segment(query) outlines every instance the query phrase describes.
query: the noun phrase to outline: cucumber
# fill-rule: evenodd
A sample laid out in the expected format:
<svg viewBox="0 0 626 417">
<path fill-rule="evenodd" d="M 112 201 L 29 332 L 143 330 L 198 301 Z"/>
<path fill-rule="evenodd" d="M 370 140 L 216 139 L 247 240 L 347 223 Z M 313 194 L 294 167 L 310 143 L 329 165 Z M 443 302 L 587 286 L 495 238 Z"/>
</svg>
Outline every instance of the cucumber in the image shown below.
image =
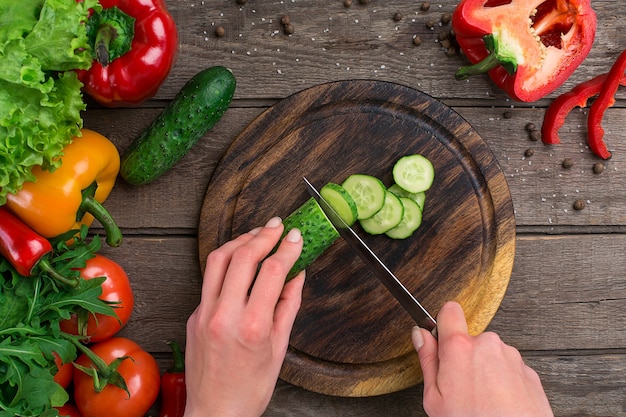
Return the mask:
<svg viewBox="0 0 626 417">
<path fill-rule="evenodd" d="M 430 188 L 434 180 L 434 168 L 431 162 L 423 156 L 418 154 L 412 154 L 400 158 L 395 164 L 392 171 L 393 178 L 396 184 L 405 190 L 411 193 L 417 193 L 426 191 Z"/>
<path fill-rule="evenodd" d="M 401 222 L 396 226 L 384 233 L 389 237 L 395 239 L 404 239 L 409 237 L 418 229 L 422 222 L 422 210 L 416 201 L 406 197 L 399 197 L 404 209 Z"/>
<path fill-rule="evenodd" d="M 378 212 L 371 217 L 366 219 L 360 219 L 359 222 L 362 228 L 368 233 L 374 235 L 383 234 L 400 224 L 404 213 L 404 208 L 399 197 L 387 190 L 386 191 L 384 205 Z"/>
<path fill-rule="evenodd" d="M 352 197 L 356 203 L 359 219 L 366 219 L 371 217 L 383 207 L 386 195 L 386 188 L 380 179 L 372 176 L 363 174 L 352 174 L 341 184 Z"/>
<path fill-rule="evenodd" d="M 349 227 L 357 220 L 358 214 L 356 202 L 354 200 L 351 196 L 341 185 L 333 183 L 328 183 L 320 189 L 320 194 L 324 199 L 335 211 Z"/>
<path fill-rule="evenodd" d="M 299 272 L 305 269 L 337 240 L 340 235 L 330 221 L 314 198 L 310 198 L 301 206 L 283 220 L 284 230 L 283 238 L 292 228 L 298 228 L 301 232 L 303 240 L 303 247 L 302 252 L 287 276 L 287 281 L 296 276 Z"/>
<path fill-rule="evenodd" d="M 167 171 L 191 149 L 203 135 L 217 123 L 228 108 L 233 97 L 236 85 L 236 81 L 231 71 L 223 66 L 215 66 L 199 72 L 187 82 L 163 111 L 142 133 L 130 146 L 121 161 L 120 175 L 129 183 L 135 185 L 146 184 L 155 180 Z"/>
<path fill-rule="evenodd" d="M 411 193 L 405 190 L 397 184 L 393 184 L 387 189 L 399 197 L 405 197 L 410 199 L 416 202 L 420 207 L 423 211 L 425 203 L 426 196 L 426 192 Z"/>
</svg>

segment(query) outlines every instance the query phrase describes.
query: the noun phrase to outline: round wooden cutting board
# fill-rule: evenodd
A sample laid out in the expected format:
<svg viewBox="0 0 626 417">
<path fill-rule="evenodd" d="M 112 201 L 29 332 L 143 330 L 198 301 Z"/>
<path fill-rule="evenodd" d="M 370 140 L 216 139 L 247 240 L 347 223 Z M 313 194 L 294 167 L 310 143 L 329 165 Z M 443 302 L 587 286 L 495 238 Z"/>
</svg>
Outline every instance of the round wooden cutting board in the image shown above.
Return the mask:
<svg viewBox="0 0 626 417">
<path fill-rule="evenodd" d="M 515 221 L 512 203 L 504 174 L 486 143 L 462 117 L 442 103 L 419 91 L 393 83 L 362 80 L 327 83 L 302 91 L 281 101 L 261 114 L 236 138 L 219 163 L 206 192 L 199 221 L 199 255 L 203 270 L 209 251 L 277 215 L 284 218 L 309 198 L 302 179 L 304 175 L 317 187 L 329 182 L 341 183 L 349 174 L 362 173 L 376 176 L 389 186 L 393 164 L 403 155 L 419 153 L 430 159 L 435 167 L 435 182 L 427 194 L 422 225 L 412 237 L 403 240 L 367 235 L 357 228 L 358 233 L 434 317 L 446 300 L 456 300 L 465 308 L 471 334 L 478 334 L 486 328 L 501 303 L 511 275 L 515 249 Z M 421 382 L 422 376 L 410 336 L 413 321 L 343 240 L 339 240 L 308 269 L 301 309 L 296 320 L 281 375 L 283 380 L 312 391 L 337 396 L 371 396 L 397 391 Z"/>
</svg>

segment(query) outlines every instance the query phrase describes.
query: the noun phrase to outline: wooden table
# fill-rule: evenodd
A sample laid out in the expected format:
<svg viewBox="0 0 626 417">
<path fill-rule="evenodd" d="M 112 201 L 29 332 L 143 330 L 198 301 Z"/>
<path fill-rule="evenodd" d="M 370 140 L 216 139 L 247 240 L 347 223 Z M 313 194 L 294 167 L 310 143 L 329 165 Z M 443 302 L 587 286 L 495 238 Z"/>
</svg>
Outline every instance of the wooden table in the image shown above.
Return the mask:
<svg viewBox="0 0 626 417">
<path fill-rule="evenodd" d="M 164 369 L 170 364 L 167 340 L 174 338 L 184 345 L 186 320 L 198 303 L 201 278 L 197 241 L 197 228 L 202 200 L 215 168 L 231 142 L 256 117 L 279 100 L 310 86 L 336 80 L 371 79 L 399 83 L 425 92 L 456 110 L 479 132 L 490 147 L 506 175 L 516 213 L 516 253 L 512 276 L 504 299 L 489 328 L 520 349 L 529 365 L 538 371 L 557 416 L 626 416 L 626 256 L 626 131 L 622 128 L 626 115 L 624 89 L 618 93 L 616 105 L 607 111 L 603 126 L 613 158 L 605 163 L 605 172 L 594 174 L 593 167 L 599 160 L 586 147 L 585 111 L 574 110 L 562 131 L 562 145 L 548 147 L 530 139 L 525 127 L 529 122 L 541 127 L 544 111 L 553 98 L 592 76 L 608 71 L 618 54 L 626 47 L 626 27 L 621 2 L 605 0 L 592 2 L 598 16 L 597 36 L 591 53 L 566 84 L 549 96 L 535 103 L 513 102 L 485 76 L 462 82 L 454 80 L 453 72 L 467 61 L 462 55 L 447 55 L 438 37 L 451 27 L 441 21 L 442 15 L 454 11 L 456 0 L 432 1 L 429 12 L 420 10 L 421 2 L 401 0 L 377 1 L 345 7 L 343 0 L 251 0 L 243 7 L 234 0 L 168 0 L 167 4 L 180 30 L 180 49 L 177 63 L 155 98 L 136 109 L 105 109 L 91 103 L 84 115 L 85 125 L 109 137 L 122 153 L 145 126 L 154 118 L 190 77 L 205 67 L 221 64 L 232 69 L 238 81 L 235 98 L 225 116 L 178 165 L 155 183 L 140 187 L 130 186 L 120 179 L 106 203 L 127 239 L 121 248 L 101 251 L 121 263 L 130 275 L 137 303 L 132 317 L 122 334 L 135 340 L 156 355 Z M 279 380 L 266 416 L 426 416 L 421 405 L 421 384 L 393 394 L 362 398 L 341 398 L 312 393 Z M 288 14 L 294 33 L 286 36 L 279 19 Z M 565 170 L 561 165 L 565 157 L 574 160 L 573 168 Z M 586 203 L 583 210 L 573 210 L 573 203 L 580 198 Z M 225 28 L 224 37 L 214 35 L 217 27 Z M 422 44 L 416 47 L 413 37 L 420 36 Z M 103 232 L 97 224 L 93 232 Z"/>
</svg>

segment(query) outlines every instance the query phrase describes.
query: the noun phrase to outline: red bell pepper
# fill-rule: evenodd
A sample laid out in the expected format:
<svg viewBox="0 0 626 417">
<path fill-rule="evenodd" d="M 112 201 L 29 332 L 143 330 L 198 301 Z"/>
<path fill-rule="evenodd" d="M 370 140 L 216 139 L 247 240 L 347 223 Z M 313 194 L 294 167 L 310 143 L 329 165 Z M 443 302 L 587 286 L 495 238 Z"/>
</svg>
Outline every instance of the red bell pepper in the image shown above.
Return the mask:
<svg viewBox="0 0 626 417">
<path fill-rule="evenodd" d="M 604 159 L 608 159 L 611 155 L 603 141 L 604 132 L 601 126 L 604 111 L 614 104 L 614 95 L 619 85 L 626 86 L 626 49 L 616 61 L 609 73 L 599 75 L 576 86 L 570 91 L 559 96 L 553 101 L 545 112 L 542 127 L 542 142 L 548 145 L 560 144 L 559 132 L 571 110 L 576 107 L 585 107 L 590 98 L 604 92 L 604 97 L 599 97 L 595 100 L 588 117 L 588 138 L 589 146 L 595 154 Z"/>
<path fill-rule="evenodd" d="M 26 277 L 33 276 L 39 272 L 46 273 L 60 282 L 73 286 L 77 285 L 78 281 L 69 279 L 61 274 L 53 268 L 49 260 L 49 256 L 52 252 L 52 247 L 49 241 L 35 232 L 19 219 L 4 207 L 0 206 L 0 255 L 7 259 L 19 274 Z"/>
<path fill-rule="evenodd" d="M 161 403 L 159 417 L 183 417 L 186 404 L 186 390 L 184 368 L 184 358 L 179 346 L 175 341 L 168 342 L 173 351 L 174 363 L 173 367 L 167 370 L 161 378 Z"/>
<path fill-rule="evenodd" d="M 464 79 L 472 75 L 488 72 L 492 80 L 512 98 L 518 101 L 531 102 L 542 98 L 563 84 L 590 52 L 595 35 L 597 17 L 588 0 L 462 0 L 453 12 L 452 23 L 458 44 L 473 65 L 462 67 L 455 74 L 456 79 Z"/>
<path fill-rule="evenodd" d="M 592 151 L 603 159 L 607 159 L 611 157 L 611 153 L 609 152 L 603 139 L 604 135 L 604 130 L 602 126 L 602 121 L 605 111 L 614 104 L 615 100 L 614 96 L 618 88 L 626 70 L 626 50 L 624 50 L 617 59 L 609 72 L 608 76 L 601 89 L 597 98 L 591 106 L 588 116 L 588 143 Z"/>
<path fill-rule="evenodd" d="M 168 12 L 164 0 L 100 0 L 103 11 L 92 13 L 87 24 L 87 30 L 95 60 L 90 69 L 78 71 L 79 78 L 84 84 L 83 90 L 101 104 L 108 107 L 134 106 L 154 96 L 168 75 L 177 57 L 178 33 L 173 17 Z"/>
</svg>

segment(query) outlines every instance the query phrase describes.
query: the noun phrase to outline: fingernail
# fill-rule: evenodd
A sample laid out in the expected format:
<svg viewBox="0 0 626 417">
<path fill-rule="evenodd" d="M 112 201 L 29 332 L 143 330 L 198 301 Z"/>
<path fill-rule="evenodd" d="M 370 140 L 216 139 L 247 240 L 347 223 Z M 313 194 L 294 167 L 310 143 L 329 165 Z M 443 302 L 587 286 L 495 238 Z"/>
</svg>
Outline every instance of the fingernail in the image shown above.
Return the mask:
<svg viewBox="0 0 626 417">
<path fill-rule="evenodd" d="M 412 330 L 412 341 L 416 351 L 418 351 L 423 347 L 424 343 L 424 339 L 420 329 L 418 326 L 414 326 Z"/>
<path fill-rule="evenodd" d="M 257 236 L 262 228 L 261 227 L 257 227 L 257 228 L 250 230 L 248 233 L 256 236 L 256 234 Z"/>
<path fill-rule="evenodd" d="M 299 242 L 301 238 L 301 233 L 299 229 L 295 228 L 292 228 L 287 234 L 285 238 L 286 240 L 290 242 L 295 243 Z"/>
<path fill-rule="evenodd" d="M 282 221 L 283 220 L 279 217 L 273 217 L 266 223 L 265 227 L 270 228 L 275 228 L 281 225 Z"/>
</svg>

